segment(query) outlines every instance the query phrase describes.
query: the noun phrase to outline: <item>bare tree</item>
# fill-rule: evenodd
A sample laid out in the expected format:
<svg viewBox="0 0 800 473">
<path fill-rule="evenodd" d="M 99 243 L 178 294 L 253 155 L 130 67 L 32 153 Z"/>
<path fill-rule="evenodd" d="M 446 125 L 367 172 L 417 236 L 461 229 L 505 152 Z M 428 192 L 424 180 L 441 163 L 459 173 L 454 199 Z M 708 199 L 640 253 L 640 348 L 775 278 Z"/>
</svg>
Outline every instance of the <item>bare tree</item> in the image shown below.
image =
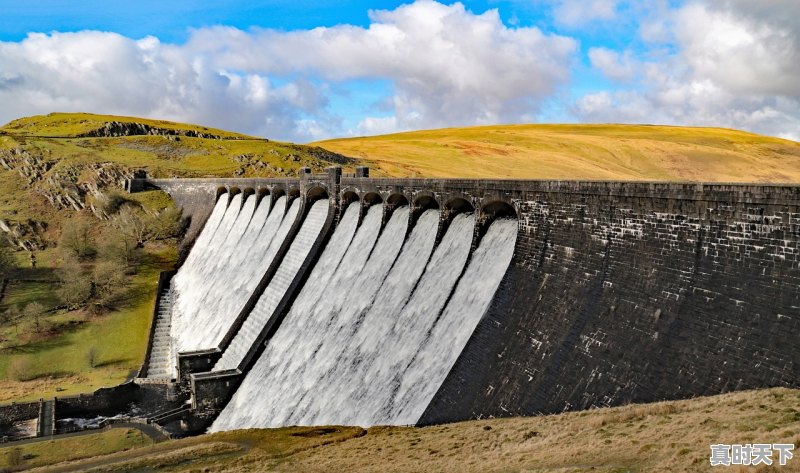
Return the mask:
<svg viewBox="0 0 800 473">
<path fill-rule="evenodd" d="M 69 219 L 65 221 L 59 243 L 61 248 L 73 253 L 76 257 L 83 258 L 94 255 L 95 251 L 90 232 L 91 227 L 89 221 L 85 218 L 81 217 L 76 219 Z"/>
<path fill-rule="evenodd" d="M 34 318 L 35 330 L 38 334 L 42 330 L 41 317 L 45 312 L 45 308 L 40 302 L 34 301 L 29 304 L 24 308 L 23 313 L 25 316 L 29 316 Z"/>
<path fill-rule="evenodd" d="M 152 218 L 144 210 L 137 206 L 124 204 L 112 220 L 112 224 L 125 236 L 131 238 L 140 246 L 149 239 L 152 231 Z"/>
<path fill-rule="evenodd" d="M 75 255 L 68 253 L 63 256 L 63 261 L 57 272 L 61 284 L 57 293 L 62 302 L 71 308 L 77 308 L 82 307 L 92 294 L 92 279 L 90 275 L 86 273 Z"/>
<path fill-rule="evenodd" d="M 179 235 L 182 229 L 182 222 L 181 220 L 182 214 L 179 208 L 173 207 L 168 207 L 159 212 L 158 214 L 153 220 L 153 225 L 152 238 L 157 240 L 175 237 Z"/>
</svg>

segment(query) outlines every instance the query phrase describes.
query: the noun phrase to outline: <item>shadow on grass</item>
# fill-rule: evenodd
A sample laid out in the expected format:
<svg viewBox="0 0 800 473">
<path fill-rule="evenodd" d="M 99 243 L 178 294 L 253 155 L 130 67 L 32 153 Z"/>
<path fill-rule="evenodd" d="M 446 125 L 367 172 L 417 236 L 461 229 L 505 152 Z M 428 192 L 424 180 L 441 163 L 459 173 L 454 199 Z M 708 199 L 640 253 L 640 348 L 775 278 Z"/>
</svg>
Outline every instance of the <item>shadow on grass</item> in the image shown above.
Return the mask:
<svg viewBox="0 0 800 473">
<path fill-rule="evenodd" d="M 38 373 L 31 373 L 30 375 L 20 376 L 18 380 L 23 382 L 44 379 L 56 379 L 65 378 L 77 375 L 76 372 L 64 370 L 58 371 L 50 371 Z"/>
<path fill-rule="evenodd" d="M 99 368 L 111 366 L 128 363 L 129 362 L 134 361 L 133 358 L 127 357 L 129 358 L 119 358 L 101 361 L 94 364 L 93 368 Z"/>
<path fill-rule="evenodd" d="M 27 354 L 34 354 L 38 352 L 67 346 L 73 343 L 65 336 L 82 329 L 86 325 L 86 321 L 69 321 L 71 322 L 62 323 L 53 328 L 54 332 L 45 338 L 37 340 L 31 340 L 30 342 L 7 347 L 0 349 L 0 354 L 6 353 Z"/>
</svg>

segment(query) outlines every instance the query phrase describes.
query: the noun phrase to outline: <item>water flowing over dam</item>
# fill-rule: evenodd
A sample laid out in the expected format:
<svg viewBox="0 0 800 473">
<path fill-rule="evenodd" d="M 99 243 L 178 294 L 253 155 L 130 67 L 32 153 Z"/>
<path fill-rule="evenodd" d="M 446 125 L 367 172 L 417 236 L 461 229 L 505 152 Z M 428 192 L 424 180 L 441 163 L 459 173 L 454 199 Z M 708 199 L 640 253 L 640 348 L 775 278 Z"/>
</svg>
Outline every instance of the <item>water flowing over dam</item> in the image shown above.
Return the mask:
<svg viewBox="0 0 800 473">
<path fill-rule="evenodd" d="M 250 196 L 245 205 L 239 210 L 241 199 L 237 194 L 226 208 L 222 208 L 218 202 L 209 220 L 211 224 L 217 212 L 225 211 L 218 228 L 209 227 L 207 231 L 213 231 L 208 251 L 201 246 L 202 253 L 195 259 L 196 263 L 192 266 L 184 265 L 175 277 L 175 288 L 177 303 L 173 311 L 173 327 L 172 334 L 176 351 L 184 352 L 216 347 L 229 329 L 255 287 L 261 274 L 273 259 L 291 227 L 298 212 L 299 202 L 294 202 L 287 212 L 285 197 L 280 197 L 272 206 L 269 199 L 262 199 L 257 210 L 253 212 L 256 196 Z M 198 237 L 198 245 L 206 233 L 205 227 Z M 195 253 L 194 247 L 190 255 Z"/>
<path fill-rule="evenodd" d="M 214 367 L 214 371 L 237 368 L 247 351 L 251 346 L 284 295 L 295 275 L 304 261 L 323 225 L 328 211 L 328 202 L 320 200 L 315 203 L 310 210 L 277 272 L 252 311 L 219 361 Z M 299 203 L 295 202 L 293 208 Z"/>
<path fill-rule="evenodd" d="M 129 189 L 156 187 L 168 192 L 201 230 L 176 275 L 162 275 L 146 364 L 141 375 L 170 385 L 178 397 L 188 402 L 179 413 L 189 431 L 308 425 L 424 425 L 475 418 L 534 414 L 671 399 L 771 386 L 800 387 L 800 289 L 800 187 L 758 185 L 411 179 L 371 179 L 362 167 L 352 176 L 342 176 L 340 168 L 329 168 L 324 175 L 303 170 L 298 179 L 143 179 L 130 183 Z M 164 332 L 171 332 L 172 347 L 164 347 Z"/>
</svg>

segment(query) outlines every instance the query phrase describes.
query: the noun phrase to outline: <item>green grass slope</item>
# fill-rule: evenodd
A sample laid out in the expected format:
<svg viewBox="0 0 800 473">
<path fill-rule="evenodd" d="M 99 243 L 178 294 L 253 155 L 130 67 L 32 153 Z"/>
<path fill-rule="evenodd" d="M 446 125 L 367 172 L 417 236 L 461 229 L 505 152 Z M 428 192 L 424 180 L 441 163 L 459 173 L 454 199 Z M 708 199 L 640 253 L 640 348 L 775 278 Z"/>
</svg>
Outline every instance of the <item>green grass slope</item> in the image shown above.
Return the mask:
<svg viewBox="0 0 800 473">
<path fill-rule="evenodd" d="M 174 266 L 176 241 L 145 245 L 142 264 L 137 273 L 127 278 L 125 292 L 113 311 L 66 310 L 55 295 L 59 285 L 56 274 L 64 259 L 57 245 L 66 222 L 88 218 L 96 228 L 108 228 L 108 217 L 103 210 L 103 198 L 120 191 L 123 179 L 137 169 L 144 169 L 153 177 L 254 176 L 272 177 L 296 175 L 299 168 L 306 166 L 317 172 L 333 164 L 350 165 L 352 160 L 318 148 L 268 140 L 200 126 L 127 117 L 58 113 L 15 120 L 0 128 L 0 237 L 13 247 L 21 268 L 11 277 L 0 297 L 0 402 L 29 399 L 86 392 L 123 381 L 142 364 L 158 272 Z M 170 198 L 160 192 L 147 192 L 127 197 L 139 203 L 152 214 L 172 205 Z M 40 317 L 11 315 L 36 302 L 47 312 Z M 99 229 L 94 237 L 103 238 Z"/>
<path fill-rule="evenodd" d="M 719 182 L 773 182 L 800 183 L 800 143 L 728 129 L 631 125 L 504 125 L 417 131 L 379 136 L 329 140 L 315 143 L 330 150 L 360 159 L 374 168 L 376 175 L 403 177 L 428 177 L 631 180 Z"/>
</svg>

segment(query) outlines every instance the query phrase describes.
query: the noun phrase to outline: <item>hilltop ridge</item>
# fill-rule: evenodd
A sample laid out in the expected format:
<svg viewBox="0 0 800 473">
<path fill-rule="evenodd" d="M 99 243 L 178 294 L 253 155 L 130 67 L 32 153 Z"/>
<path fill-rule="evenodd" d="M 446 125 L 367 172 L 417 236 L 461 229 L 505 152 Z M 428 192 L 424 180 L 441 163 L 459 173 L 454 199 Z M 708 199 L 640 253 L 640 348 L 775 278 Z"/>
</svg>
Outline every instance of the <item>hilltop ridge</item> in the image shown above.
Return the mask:
<svg viewBox="0 0 800 473">
<path fill-rule="evenodd" d="M 312 143 L 332 151 L 354 157 L 373 167 L 373 174 L 397 177 L 427 177 L 616 180 L 723 182 L 800 183 L 800 143 L 731 129 L 641 125 L 590 125 L 576 124 L 546 125 L 527 124 L 487 126 L 415 131 L 377 136 L 335 139 Z"/>
</svg>

